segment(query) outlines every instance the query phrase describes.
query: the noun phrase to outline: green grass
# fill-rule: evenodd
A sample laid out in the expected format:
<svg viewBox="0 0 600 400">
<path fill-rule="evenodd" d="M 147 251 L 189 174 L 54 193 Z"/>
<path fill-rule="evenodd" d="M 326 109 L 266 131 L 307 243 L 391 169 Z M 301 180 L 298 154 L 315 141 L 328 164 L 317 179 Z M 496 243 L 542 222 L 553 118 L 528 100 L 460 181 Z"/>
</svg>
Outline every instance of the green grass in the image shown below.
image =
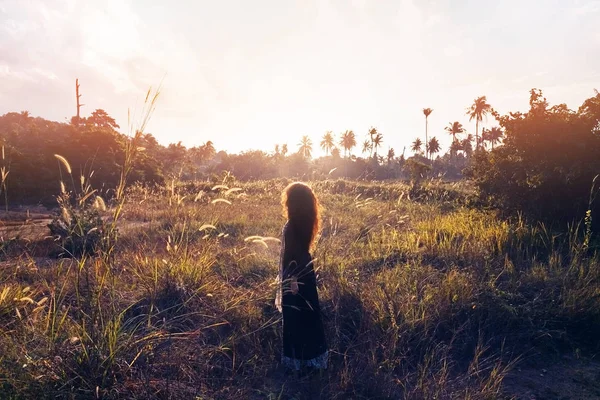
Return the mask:
<svg viewBox="0 0 600 400">
<path fill-rule="evenodd" d="M 285 376 L 277 368 L 281 344 L 280 315 L 273 306 L 279 249 L 277 241 L 244 240 L 250 236 L 278 237 L 284 222 L 278 198 L 286 180 L 244 183 L 238 192 L 203 184 L 174 185 L 164 189 L 130 188 L 120 209 L 119 236 L 108 257 L 56 260 L 48 267 L 26 254 L 12 255 L 0 265 L 0 398 L 316 398 L 494 399 L 502 397 L 502 380 L 520 358 L 551 357 L 566 353 L 585 355 L 598 350 L 597 338 L 600 333 L 600 260 L 591 244 L 583 248 L 581 234 L 557 234 L 540 225 L 529 226 L 522 220 L 502 220 L 492 211 L 477 209 L 472 190 L 464 183 L 428 182 L 418 193 L 402 183 L 376 184 L 342 181 L 315 182 L 313 186 L 324 208 L 322 229 L 315 255 L 327 336 L 331 351 L 331 364 L 324 376 L 312 378 L 309 384 Z M 221 197 L 231 202 L 213 202 Z"/>
</svg>

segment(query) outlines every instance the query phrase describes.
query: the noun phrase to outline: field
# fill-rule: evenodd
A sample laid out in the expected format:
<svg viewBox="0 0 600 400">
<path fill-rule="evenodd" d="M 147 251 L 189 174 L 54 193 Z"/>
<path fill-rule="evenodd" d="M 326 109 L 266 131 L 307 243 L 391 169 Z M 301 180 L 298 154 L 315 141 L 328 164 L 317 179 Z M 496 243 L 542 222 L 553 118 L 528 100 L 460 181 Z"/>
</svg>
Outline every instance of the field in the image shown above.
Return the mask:
<svg viewBox="0 0 600 400">
<path fill-rule="evenodd" d="M 48 257 L 61 251 L 44 226 L 51 211 L 38 210 L 4 224 L 0 273 L 0 398 L 8 398 L 313 399 L 374 398 L 387 399 L 600 399 L 600 365 L 597 360 L 600 327 L 600 259 L 589 238 L 574 226 L 566 234 L 517 218 L 504 218 L 478 204 L 469 183 L 428 182 L 417 191 L 402 183 L 371 183 L 336 180 L 311 183 L 323 206 L 321 232 L 315 252 L 327 336 L 331 352 L 330 367 L 325 374 L 297 378 L 279 369 L 281 318 L 274 306 L 280 232 L 284 222 L 278 196 L 289 181 L 283 179 L 216 186 L 206 183 L 169 185 L 168 189 L 134 186 L 127 191 L 110 252 L 78 257 Z M 100 229 L 110 230 L 114 210 L 109 206 Z M 31 219 L 24 227 L 14 222 Z"/>
</svg>

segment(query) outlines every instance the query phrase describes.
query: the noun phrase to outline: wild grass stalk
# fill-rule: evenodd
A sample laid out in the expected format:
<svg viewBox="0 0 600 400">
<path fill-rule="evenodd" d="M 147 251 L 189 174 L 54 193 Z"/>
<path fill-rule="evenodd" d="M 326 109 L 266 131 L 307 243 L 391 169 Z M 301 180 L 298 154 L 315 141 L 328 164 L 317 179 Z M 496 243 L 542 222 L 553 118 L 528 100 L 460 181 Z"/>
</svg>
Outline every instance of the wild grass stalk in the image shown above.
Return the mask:
<svg viewBox="0 0 600 400">
<path fill-rule="evenodd" d="M 343 182 L 323 182 L 314 185 L 326 210 L 323 227 L 315 253 L 320 295 L 331 356 L 330 370 L 322 377 L 322 386 L 295 383 L 276 369 L 280 349 L 280 315 L 273 305 L 282 220 L 277 195 L 287 182 L 266 181 L 220 187 L 204 183 L 187 189 L 180 183 L 158 190 L 136 186 L 123 190 L 110 206 L 111 228 L 122 232 L 111 238 L 112 246 L 95 255 L 90 254 L 17 273 L 20 262 L 12 260 L 9 269 L 0 269 L 0 321 L 5 322 L 0 341 L 0 397 L 35 397 L 41 393 L 57 397 L 146 398 L 194 398 L 309 397 L 316 392 L 325 398 L 454 398 L 477 399 L 502 398 L 503 382 L 520 353 L 550 355 L 549 349 L 579 349 L 579 354 L 592 354 L 600 324 L 598 255 L 573 256 L 578 238 L 554 232 L 546 225 L 530 225 L 523 220 L 503 220 L 491 211 L 468 208 L 464 201 L 448 202 L 446 195 L 434 195 L 414 201 L 401 194 L 409 187 Z M 77 193 L 91 193 L 88 177 L 80 182 Z M 94 193 L 84 203 L 93 209 L 100 209 Z M 68 218 L 79 215 L 68 208 Z M 26 364 L 27 368 L 6 367 Z"/>
<path fill-rule="evenodd" d="M 10 172 L 10 167 L 6 163 L 5 151 L 5 147 L 3 144 L 1 149 L 2 153 L 2 165 L 0 168 L 0 190 L 4 196 L 5 210 L 8 214 L 8 193 L 7 184 L 8 176 Z"/>
<path fill-rule="evenodd" d="M 588 203 L 588 208 L 586 212 L 584 220 L 585 230 L 583 245 L 583 249 L 587 252 L 591 241 L 592 233 L 592 206 L 596 196 L 595 189 L 595 185 L 596 181 L 600 175 L 596 175 L 593 179 Z"/>
</svg>

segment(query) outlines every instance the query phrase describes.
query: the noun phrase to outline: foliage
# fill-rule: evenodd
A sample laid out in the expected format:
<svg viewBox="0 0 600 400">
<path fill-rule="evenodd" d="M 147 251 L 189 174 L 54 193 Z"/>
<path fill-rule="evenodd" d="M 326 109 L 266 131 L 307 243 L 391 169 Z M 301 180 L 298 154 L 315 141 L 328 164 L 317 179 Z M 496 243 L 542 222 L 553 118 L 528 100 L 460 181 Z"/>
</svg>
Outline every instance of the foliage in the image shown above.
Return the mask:
<svg viewBox="0 0 600 400">
<path fill-rule="evenodd" d="M 6 189 L 9 194 L 8 202 L 15 204 L 20 203 L 38 203 L 53 204 L 55 196 L 60 194 L 57 183 L 61 178 L 54 154 L 59 154 L 68 159 L 73 169 L 78 175 L 89 176 L 91 171 L 95 172 L 90 178 L 91 185 L 106 193 L 117 186 L 120 179 L 120 166 L 124 157 L 127 140 L 125 136 L 116 132 L 111 125 L 114 120 L 97 110 L 96 115 L 86 119 L 84 123 L 75 125 L 48 121 L 41 118 L 34 118 L 22 113 L 10 113 L 0 116 L 0 140 L 4 145 L 6 167 L 10 174 L 10 179 L 6 183 Z M 162 175 L 156 162 L 150 153 L 137 159 L 131 174 L 141 181 L 158 183 L 162 182 Z"/>
<path fill-rule="evenodd" d="M 410 158 L 406 161 L 405 168 L 409 171 L 411 179 L 412 185 L 412 192 L 416 191 L 419 187 L 421 183 L 425 178 L 427 174 L 431 169 L 431 167 L 425 163 L 419 160 L 415 157 Z"/>
<path fill-rule="evenodd" d="M 225 155 L 219 164 L 219 165 L 214 168 L 221 170 L 230 171 L 239 179 L 243 181 L 257 179 L 272 178 L 276 176 L 276 167 L 274 159 L 264 152 L 256 150 L 258 151 L 247 151 L 240 154 Z"/>
<path fill-rule="evenodd" d="M 587 99 L 577 112 L 570 110 L 563 104 L 550 107 L 540 90 L 535 89 L 530 92 L 530 110 L 525 113 L 512 113 L 499 117 L 499 123 L 505 131 L 504 145 L 488 153 L 480 152 L 476 154 L 474 163 L 469 170 L 469 176 L 475 180 L 483 196 L 509 212 L 522 212 L 531 217 L 562 223 L 582 219 L 589 208 L 594 216 L 600 211 L 600 202 L 593 200 L 598 193 L 592 193 L 592 200 L 590 205 L 590 190 L 594 178 L 600 171 L 600 136 L 594 129 L 600 118 L 600 95 Z"/>
<path fill-rule="evenodd" d="M 487 101 L 486 96 L 480 96 L 475 99 L 473 104 L 468 108 L 466 113 L 469 117 L 469 121 L 475 119 L 476 123 L 476 133 L 475 137 L 476 143 L 476 150 L 478 150 L 480 146 L 481 142 L 479 135 L 479 125 L 488 114 L 494 113 L 494 112 L 491 106 Z"/>
<path fill-rule="evenodd" d="M 430 154 L 429 148 L 429 144 L 430 144 L 428 136 L 428 118 L 434 110 L 430 108 L 425 108 L 422 110 L 425 117 L 425 141 L 424 141 L 426 157 L 429 157 L 429 152 Z M 413 145 L 414 147 L 414 142 Z"/>
<path fill-rule="evenodd" d="M 306 135 L 304 135 L 298 145 L 299 146 L 298 153 L 302 155 L 305 159 L 307 159 L 311 158 L 312 154 L 312 142 L 310 138 Z"/>
<path fill-rule="evenodd" d="M 90 192 L 84 195 L 79 195 L 75 200 L 70 193 L 64 192 L 57 199 L 60 210 L 48 226 L 51 234 L 59 244 L 61 251 L 56 255 L 64 257 L 80 257 L 97 255 L 100 251 L 105 250 L 109 240 L 106 236 L 110 232 L 102 218 L 102 212 L 106 211 L 106 207 L 102 198 Z"/>
<path fill-rule="evenodd" d="M 335 147 L 334 139 L 332 131 L 327 131 L 324 135 L 320 144 L 321 149 L 325 150 L 327 156 L 330 154 Z"/>
<path fill-rule="evenodd" d="M 351 154 L 352 149 L 357 145 L 355 133 L 351 130 L 347 130 L 342 134 L 339 145 L 344 149 L 344 155 L 346 158 L 347 154 Z"/>
<path fill-rule="evenodd" d="M 489 142 L 492 150 L 494 149 L 494 145 L 499 144 L 504 134 L 500 127 L 493 127 L 490 129 L 485 129 L 485 127 L 482 131 L 482 138 L 481 138 L 483 143 Z"/>
<path fill-rule="evenodd" d="M 429 153 L 429 157 L 433 157 L 433 155 L 437 154 L 441 149 L 440 144 L 436 137 L 434 135 L 429 141 L 427 147 Z"/>
<path fill-rule="evenodd" d="M 416 138 L 412 144 L 411 149 L 415 154 L 420 154 L 422 150 L 422 142 L 420 138 Z"/>
<path fill-rule="evenodd" d="M 331 354 L 330 365 L 324 375 L 307 381 L 285 376 L 276 368 L 281 346 L 280 315 L 273 306 L 279 247 L 277 240 L 282 224 L 278 194 L 289 180 L 251 181 L 235 187 L 198 182 L 195 189 L 182 182 L 170 189 L 151 190 L 139 184 L 128 188 L 121 222 L 123 229 L 112 258 L 103 257 L 53 261 L 41 268 L 28 256 L 9 259 L 0 271 L 0 398 L 386 398 L 403 399 L 436 398 L 504 399 L 502 383 L 523 353 L 531 363 L 573 351 L 584 359 L 597 352 L 600 329 L 600 264 L 597 255 L 582 256 L 578 239 L 555 235 L 543 225 L 528 225 L 522 220 L 500 220 L 493 212 L 468 208 L 466 198 L 471 191 L 465 183 L 423 182 L 420 200 L 408 196 L 408 185 L 332 180 L 311 183 L 326 210 L 315 254 L 325 326 Z M 174 192 L 182 201 L 168 202 Z M 186 196 L 201 189 L 205 196 Z"/>
</svg>

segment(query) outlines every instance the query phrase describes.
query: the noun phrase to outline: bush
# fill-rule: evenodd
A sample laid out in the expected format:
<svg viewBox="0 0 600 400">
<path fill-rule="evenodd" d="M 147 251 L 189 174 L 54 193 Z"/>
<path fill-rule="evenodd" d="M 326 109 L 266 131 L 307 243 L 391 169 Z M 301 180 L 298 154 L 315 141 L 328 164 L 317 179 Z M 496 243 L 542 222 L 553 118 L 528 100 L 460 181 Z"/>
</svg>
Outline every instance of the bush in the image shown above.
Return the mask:
<svg viewBox="0 0 600 400">
<path fill-rule="evenodd" d="M 510 213 L 521 212 L 536 219 L 563 223 L 582 219 L 589 208 L 595 216 L 600 210 L 600 203 L 591 201 L 597 192 L 590 195 L 593 178 L 600 173 L 600 133 L 598 129 L 600 118 L 600 94 L 585 101 L 576 113 L 563 104 L 550 107 L 540 90 L 532 89 L 530 99 L 530 110 L 526 113 L 511 113 L 498 119 L 506 134 L 505 145 L 487 153 L 478 151 L 470 168 L 466 172 L 469 177 L 473 178 L 484 198 Z"/>
<path fill-rule="evenodd" d="M 58 197 L 58 203 L 60 207 L 60 214 L 56 215 L 48 226 L 52 235 L 55 236 L 62 250 L 58 255 L 62 257 L 80 257 L 89 255 L 92 256 L 101 251 L 107 242 L 105 237 L 110 230 L 106 228 L 105 224 L 101 216 L 100 212 L 105 209 L 104 201 L 98 196 L 94 196 L 92 201 L 86 199 L 77 201 L 77 205 L 72 205 L 71 197 L 66 193 Z"/>
<path fill-rule="evenodd" d="M 40 118 L 33 118 L 24 113 L 10 113 L 0 116 L 0 141 L 3 147 L 2 162 L 9 172 L 5 187 L 9 204 L 34 204 L 38 203 L 53 204 L 56 196 L 60 194 L 57 183 L 61 178 L 60 172 L 56 167 L 56 160 L 53 154 L 60 154 L 69 160 L 74 172 L 89 176 L 90 182 L 94 187 L 106 190 L 113 189 L 118 185 L 127 142 L 127 137 L 115 131 L 112 127 L 87 124 L 74 125 L 50 121 Z M 131 180 L 162 184 L 163 179 L 160 167 L 152 151 L 149 150 L 137 158 L 131 172 Z M 91 176 L 90 171 L 95 171 Z M 8 201 L 3 197 L 3 202 Z"/>
</svg>

